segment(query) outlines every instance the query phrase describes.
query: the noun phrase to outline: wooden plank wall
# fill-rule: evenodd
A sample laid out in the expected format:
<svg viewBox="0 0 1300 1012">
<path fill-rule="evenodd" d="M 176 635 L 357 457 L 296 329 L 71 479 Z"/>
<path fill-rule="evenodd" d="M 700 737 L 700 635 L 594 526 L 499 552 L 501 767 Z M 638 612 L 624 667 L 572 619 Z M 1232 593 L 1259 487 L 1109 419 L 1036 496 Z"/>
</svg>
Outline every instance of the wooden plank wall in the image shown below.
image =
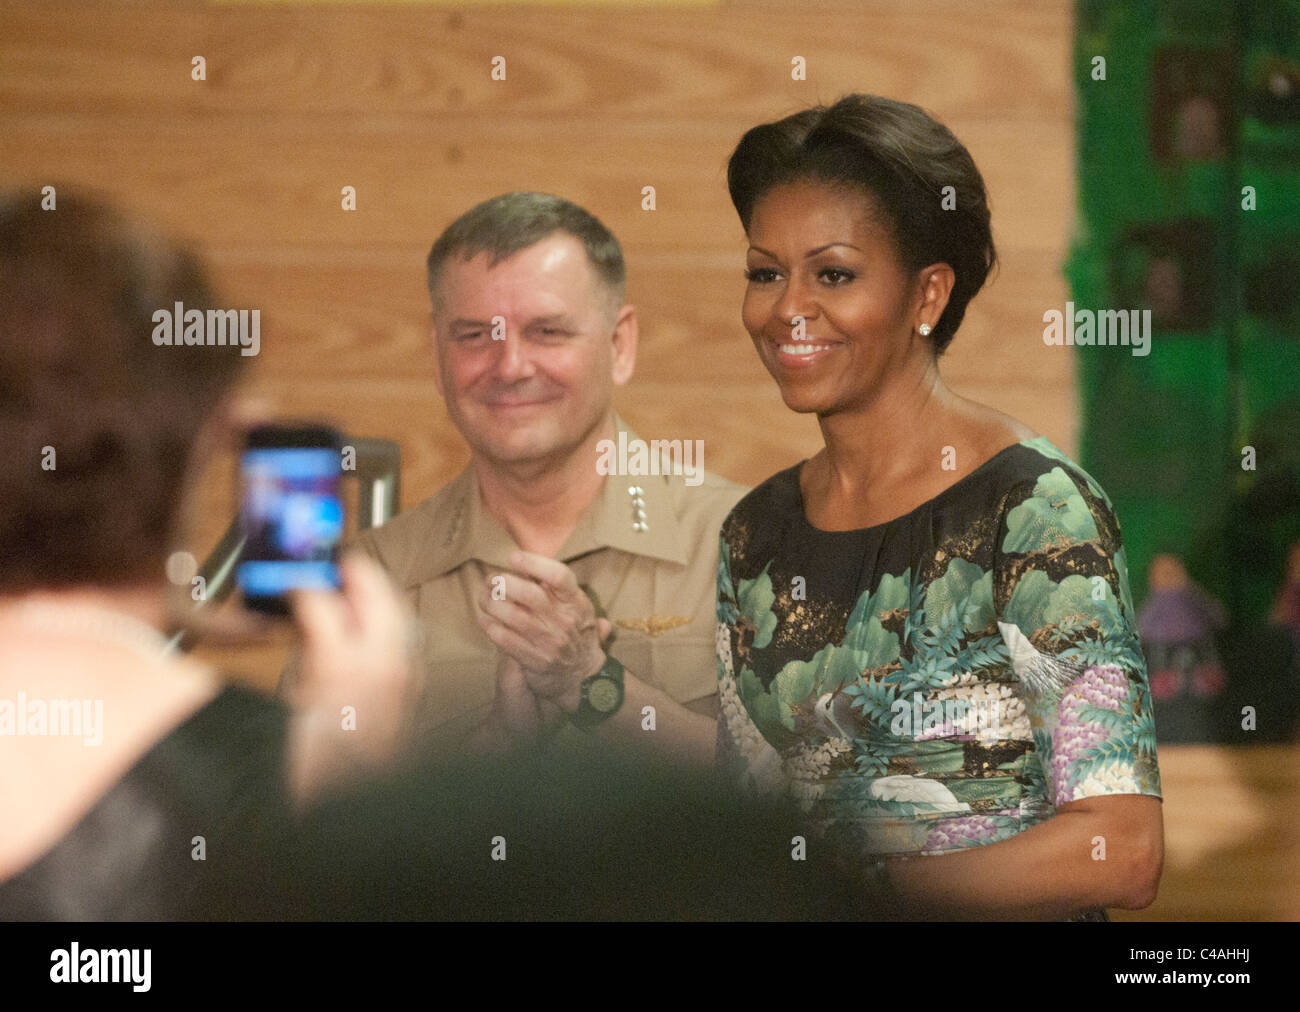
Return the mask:
<svg viewBox="0 0 1300 1012">
<path fill-rule="evenodd" d="M 589 207 L 621 237 L 643 330 L 638 372 L 618 406 L 646 437 L 705 439 L 707 467 L 750 485 L 816 450 L 815 421 L 788 413 L 754 355 L 739 320 L 745 245 L 725 191 L 725 160 L 745 128 L 849 91 L 872 91 L 923 105 L 968 145 L 990 189 L 1002 271 L 973 304 L 942 369 L 955 389 L 1014 414 L 1073 453 L 1077 434 L 1070 353 L 1041 343 L 1042 313 L 1067 298 L 1062 273 L 1074 208 L 1071 6 L 1066 0 L 730 2 L 707 6 L 395 6 L 14 2 L 0 2 L 0 178 L 6 184 L 84 184 L 196 241 L 231 305 L 262 309 L 262 351 L 250 371 L 247 393 L 285 416 L 329 414 L 350 433 L 394 439 L 402 446 L 406 504 L 431 494 L 463 465 L 467 456 L 436 395 L 427 347 L 423 259 L 436 234 L 463 210 L 496 193 L 517 189 L 553 191 Z M 1159 902 L 1139 917 L 1296 917 L 1270 898 L 1270 875 L 1297 851 L 1277 831 L 1277 805 L 1293 797 L 1293 774 L 1263 775 L 1264 790 L 1242 794 L 1236 823 L 1198 818 L 1243 773 L 1224 752 L 1166 749 L 1171 874 Z M 233 513 L 232 460 L 215 460 L 195 486 L 187 548 L 204 558 Z M 247 649 L 204 652 L 254 684 L 272 685 L 287 648 L 282 635 Z M 357 211 L 341 210 L 340 189 L 357 187 Z M 644 185 L 656 186 L 658 210 L 640 210 Z M 506 57 L 506 81 L 490 80 L 492 57 Z M 790 79 L 795 55 L 807 59 L 807 81 Z M 206 59 L 206 81 L 191 80 L 192 57 Z"/>
<path fill-rule="evenodd" d="M 815 421 L 786 411 L 739 323 L 745 244 L 725 189 L 725 159 L 746 127 L 852 90 L 877 91 L 931 108 L 969 146 L 991 190 L 1003 271 L 973 305 L 944 365 L 953 386 L 1023 418 L 1069 450 L 1075 445 L 1075 406 L 1069 353 L 1041 344 L 1041 312 L 1065 301 L 1061 269 L 1073 208 L 1070 8 L 1065 2 L 779 3 L 728 3 L 710 7 L 199 5 L 150 2 L 134 4 L 6 4 L 0 29 L 0 173 L 9 182 L 89 184 L 199 243 L 232 305 L 262 308 L 262 347 L 248 389 L 286 414 L 330 413 L 352 432 L 401 442 L 407 503 L 433 493 L 467 458 L 433 387 L 422 264 L 432 240 L 451 219 L 483 198 L 516 188 L 558 192 L 594 210 L 623 241 L 643 336 L 637 375 L 619 407 L 647 437 L 705 439 L 706 467 L 752 485 L 820 445 Z M 231 510 L 225 463 L 207 477 L 195 554 L 203 557 Z M 791 57 L 808 60 L 808 81 L 791 81 Z M 340 188 L 357 187 L 357 211 L 341 210 Z M 644 185 L 657 187 L 657 211 L 640 210 Z M 207 59 L 207 81 L 190 80 L 194 55 Z M 505 56 L 507 80 L 490 80 L 490 61 Z"/>
<path fill-rule="evenodd" d="M 731 3 L 714 6 L 352 6 L 301 4 L 210 6 L 146 1 L 134 4 L 4 3 L 0 31 L 0 171 L 7 182 L 86 184 L 194 240 L 206 255 L 230 304 L 262 309 L 262 347 L 247 384 L 249 395 L 286 417 L 327 413 L 350 433 L 394 439 L 401 443 L 407 505 L 432 493 L 463 466 L 467 455 L 433 388 L 422 263 L 437 232 L 477 201 L 514 188 L 556 192 L 589 207 L 621 237 L 629 267 L 629 297 L 640 309 L 642 338 L 637 375 L 617 403 L 647 438 L 704 439 L 706 467 L 750 485 L 817 450 L 816 421 L 786 410 L 739 323 L 745 244 L 725 189 L 725 158 L 747 127 L 856 89 L 900 97 L 931 109 L 965 141 L 987 179 L 1002 270 L 973 304 L 943 367 L 953 387 L 1020 417 L 1072 452 L 1076 419 L 1070 353 L 1040 341 L 1042 311 L 1064 303 L 1063 261 L 1073 206 L 1070 6 L 1021 0 L 974 7 L 961 0 L 908 3 Z M 182 546 L 204 559 L 233 512 L 232 461 L 224 458 L 210 466 L 195 491 L 195 527 Z M 260 685 L 273 682 L 283 648 L 212 655 Z M 356 187 L 357 211 L 341 210 L 341 187 Z M 807 81 L 791 80 L 794 56 L 807 60 Z M 493 57 L 506 57 L 506 81 L 491 80 Z M 657 210 L 640 209 L 645 185 L 657 190 Z M 190 76 L 195 55 L 206 60 L 206 81 Z"/>
</svg>

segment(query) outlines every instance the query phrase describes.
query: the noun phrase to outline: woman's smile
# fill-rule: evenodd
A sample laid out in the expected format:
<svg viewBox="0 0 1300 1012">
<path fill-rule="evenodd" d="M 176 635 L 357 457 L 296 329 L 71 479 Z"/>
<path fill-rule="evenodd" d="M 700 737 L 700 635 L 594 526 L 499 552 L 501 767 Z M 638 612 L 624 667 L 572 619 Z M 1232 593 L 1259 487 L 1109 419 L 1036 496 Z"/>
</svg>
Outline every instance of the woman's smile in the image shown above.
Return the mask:
<svg viewBox="0 0 1300 1012">
<path fill-rule="evenodd" d="M 783 369 L 805 369 L 833 355 L 840 347 L 839 342 L 825 342 L 805 339 L 769 343 L 775 352 L 776 361 Z"/>
</svg>

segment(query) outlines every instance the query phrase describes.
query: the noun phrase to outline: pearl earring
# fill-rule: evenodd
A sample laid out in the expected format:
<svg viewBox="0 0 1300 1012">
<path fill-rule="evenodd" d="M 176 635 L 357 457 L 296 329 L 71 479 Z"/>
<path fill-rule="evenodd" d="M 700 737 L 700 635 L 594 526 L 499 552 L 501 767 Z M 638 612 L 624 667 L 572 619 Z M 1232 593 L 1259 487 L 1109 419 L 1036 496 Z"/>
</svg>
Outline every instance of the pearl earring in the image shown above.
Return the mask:
<svg viewBox="0 0 1300 1012">
<path fill-rule="evenodd" d="M 932 329 L 929 324 L 922 323 L 918 328 L 920 335 L 924 337 L 929 335 Z"/>
</svg>

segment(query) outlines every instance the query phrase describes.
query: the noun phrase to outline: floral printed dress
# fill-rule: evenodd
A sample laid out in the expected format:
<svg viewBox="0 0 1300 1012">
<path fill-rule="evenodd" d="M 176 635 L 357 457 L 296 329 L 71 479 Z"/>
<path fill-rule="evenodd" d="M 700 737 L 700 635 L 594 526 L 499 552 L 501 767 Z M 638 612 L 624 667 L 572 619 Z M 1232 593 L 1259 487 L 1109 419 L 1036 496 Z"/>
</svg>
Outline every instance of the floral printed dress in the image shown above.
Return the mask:
<svg viewBox="0 0 1300 1012">
<path fill-rule="evenodd" d="M 1094 480 L 1046 439 L 1040 437 L 1008 447 L 933 499 L 894 521 L 862 530 L 827 533 L 807 522 L 796 467 L 778 473 L 739 502 L 722 527 L 718 573 L 719 737 L 722 756 L 757 788 L 789 792 L 803 805 L 814 831 L 843 854 L 937 854 L 1003 840 L 1049 818 L 1061 803 L 1107 794 L 1160 795 L 1152 707 L 1118 524 L 1108 499 Z"/>
</svg>

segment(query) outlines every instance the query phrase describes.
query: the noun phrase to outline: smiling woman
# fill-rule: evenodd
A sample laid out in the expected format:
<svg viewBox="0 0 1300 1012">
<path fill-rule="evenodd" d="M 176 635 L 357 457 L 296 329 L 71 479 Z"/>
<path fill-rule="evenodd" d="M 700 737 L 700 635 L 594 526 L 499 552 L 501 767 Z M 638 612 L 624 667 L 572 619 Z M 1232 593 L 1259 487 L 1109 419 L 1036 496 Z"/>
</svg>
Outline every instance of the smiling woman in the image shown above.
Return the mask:
<svg viewBox="0 0 1300 1012">
<path fill-rule="evenodd" d="M 1059 449 L 1014 419 L 948 391 L 936 365 L 996 259 L 983 180 L 966 150 L 948 130 L 917 107 L 873 96 L 853 95 L 746 132 L 728 165 L 731 195 L 750 243 L 742 321 L 789 408 L 817 415 L 826 446 L 814 458 L 772 477 L 737 504 L 722 528 L 718 580 L 721 745 L 739 774 L 794 795 L 823 842 L 864 875 L 887 879 L 915 915 L 1104 918 L 1103 907 L 1143 907 L 1154 899 L 1163 850 L 1152 710 L 1118 523 L 1103 489 Z M 957 714 L 948 721 L 898 721 L 899 709 Z"/>
</svg>

